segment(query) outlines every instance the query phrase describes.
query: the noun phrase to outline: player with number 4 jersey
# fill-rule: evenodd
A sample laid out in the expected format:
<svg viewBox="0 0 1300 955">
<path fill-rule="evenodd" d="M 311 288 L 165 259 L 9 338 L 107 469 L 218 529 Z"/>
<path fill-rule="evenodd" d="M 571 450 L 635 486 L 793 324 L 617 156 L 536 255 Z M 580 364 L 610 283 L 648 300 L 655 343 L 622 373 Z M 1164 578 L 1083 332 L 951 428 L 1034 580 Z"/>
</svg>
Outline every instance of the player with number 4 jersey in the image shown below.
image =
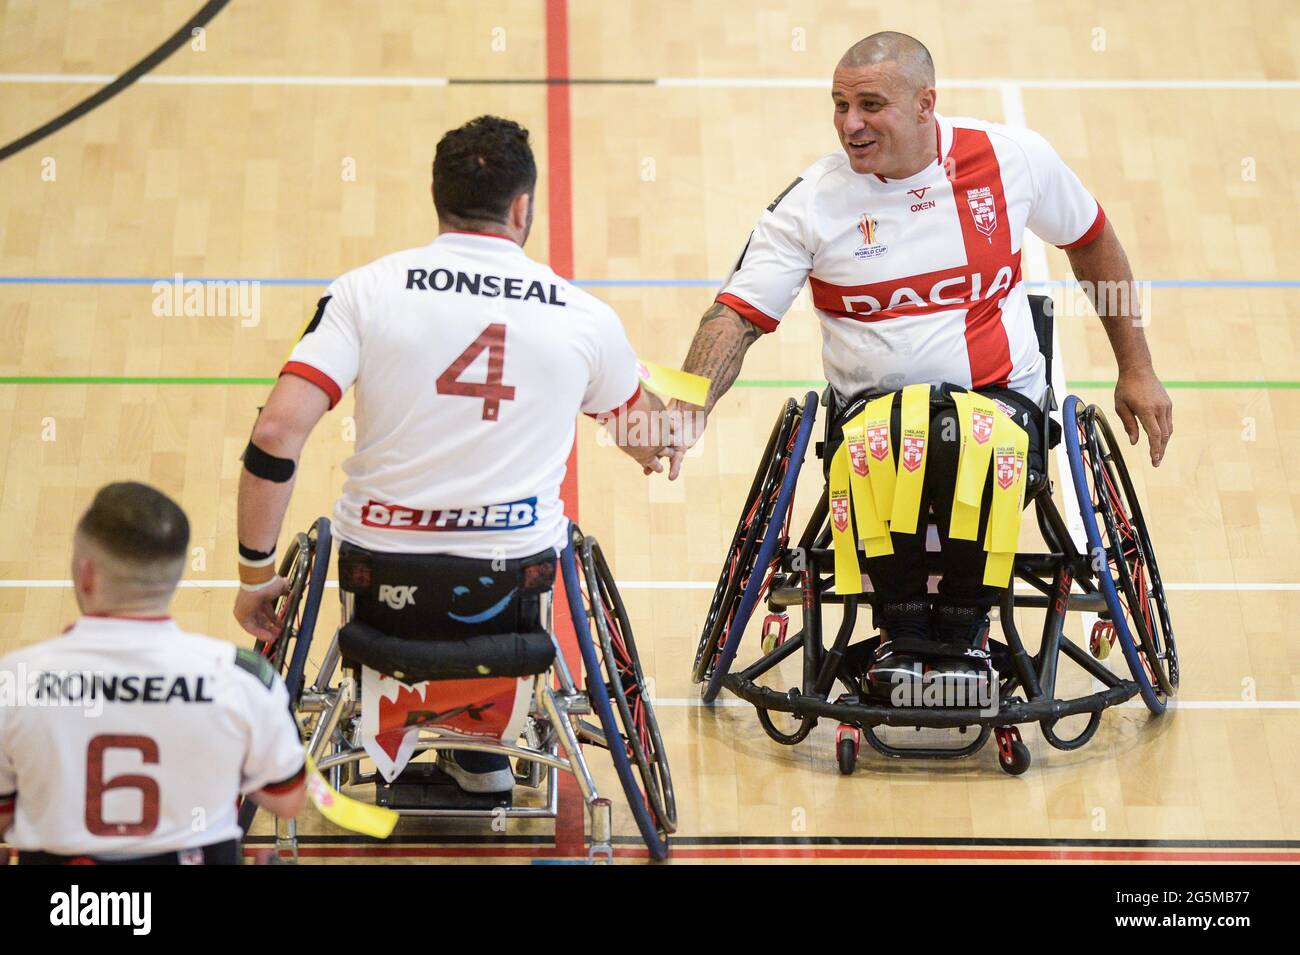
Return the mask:
<svg viewBox="0 0 1300 955">
<path fill-rule="evenodd" d="M 303 444 L 321 417 L 351 388 L 355 395 L 355 448 L 343 466 L 347 478 L 333 515 L 349 566 L 407 555 L 440 555 L 481 564 L 464 585 L 445 582 L 448 601 L 472 600 L 474 589 L 512 561 L 553 562 L 567 535 L 561 491 L 579 412 L 602 418 L 619 446 L 649 473 L 662 471 L 670 430 L 643 426 L 666 420 L 660 399 L 640 389 L 639 365 L 615 311 L 523 253 L 532 222 L 537 172 L 526 130 L 510 121 L 486 115 L 446 134 L 436 147 L 432 189 L 440 233 L 431 244 L 384 257 L 337 279 L 319 302 L 257 421 L 245 453 L 238 508 L 241 589 L 234 612 L 241 625 L 264 642 L 275 637 L 274 601 L 287 585 L 275 572 L 275 550 Z M 458 751 L 440 755 L 439 763 L 466 792 L 509 791 L 514 781 L 506 757 Z M 436 597 L 424 585 L 404 587 L 400 600 L 388 593 L 385 612 L 405 614 L 412 628 L 437 638 Z M 508 601 L 450 616 L 462 625 L 485 625 L 502 613 Z M 358 620 L 380 612 L 359 600 Z M 350 577 L 351 593 L 369 586 Z"/>
</svg>

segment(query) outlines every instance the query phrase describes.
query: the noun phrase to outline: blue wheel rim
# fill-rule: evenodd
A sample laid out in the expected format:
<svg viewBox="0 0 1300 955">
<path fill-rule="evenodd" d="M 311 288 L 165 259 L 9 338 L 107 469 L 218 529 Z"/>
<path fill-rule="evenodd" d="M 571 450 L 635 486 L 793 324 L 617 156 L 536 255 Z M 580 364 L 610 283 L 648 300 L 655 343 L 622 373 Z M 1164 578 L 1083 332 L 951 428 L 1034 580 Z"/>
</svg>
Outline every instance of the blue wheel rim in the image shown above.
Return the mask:
<svg viewBox="0 0 1300 955">
<path fill-rule="evenodd" d="M 789 466 L 783 478 L 772 517 L 754 563 L 754 569 L 746 586 L 739 606 L 728 630 L 722 650 L 702 697 L 709 704 L 716 699 L 721 687 L 721 682 L 728 672 L 737 652 L 739 642 L 759 597 L 767 567 L 771 561 L 785 520 L 775 520 L 776 515 L 783 515 L 788 508 L 793 495 L 817 413 L 818 397 L 815 392 L 807 392 Z"/>
<path fill-rule="evenodd" d="M 587 676 L 586 683 L 590 701 L 598 717 L 608 743 L 608 748 L 630 808 L 646 846 L 653 858 L 663 861 L 668 855 L 667 841 L 660 834 L 637 784 L 631 762 L 621 744 L 615 746 L 615 741 L 622 738 L 602 676 L 603 672 L 581 598 L 581 589 L 573 540 L 577 528 L 570 524 L 570 532 L 560 561 L 570 613 Z"/>
<path fill-rule="evenodd" d="M 1065 440 L 1072 478 L 1088 542 L 1090 563 L 1099 551 L 1109 556 L 1111 550 L 1103 544 L 1098 526 L 1098 517 L 1087 478 L 1088 468 L 1083 456 L 1079 441 L 1078 415 L 1082 403 L 1077 396 L 1071 395 L 1066 398 L 1063 409 Z M 1152 714 L 1159 715 L 1165 711 L 1167 703 L 1161 700 L 1142 663 L 1136 641 L 1130 629 L 1109 563 L 1109 559 L 1097 561 L 1101 566 L 1096 570 L 1097 579 L 1110 612 L 1116 633 L 1132 676 L 1138 687 L 1144 702 Z"/>
<path fill-rule="evenodd" d="M 330 521 L 325 517 L 319 517 L 316 523 L 317 537 L 311 573 L 306 594 L 301 624 L 285 680 L 292 703 L 296 703 L 301 694 L 307 658 L 323 596 L 332 550 L 332 535 Z"/>
</svg>

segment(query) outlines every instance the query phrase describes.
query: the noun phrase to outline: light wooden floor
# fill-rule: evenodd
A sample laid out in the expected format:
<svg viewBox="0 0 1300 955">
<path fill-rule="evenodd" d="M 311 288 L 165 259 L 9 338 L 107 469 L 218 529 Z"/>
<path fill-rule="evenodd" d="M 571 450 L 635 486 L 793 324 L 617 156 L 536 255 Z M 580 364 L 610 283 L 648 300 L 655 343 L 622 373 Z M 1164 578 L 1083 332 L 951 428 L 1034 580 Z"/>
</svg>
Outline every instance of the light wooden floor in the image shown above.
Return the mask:
<svg viewBox="0 0 1300 955">
<path fill-rule="evenodd" d="M 1002 775 L 990 751 L 962 764 L 888 763 L 866 754 L 855 777 L 838 776 L 827 725 L 795 749 L 770 743 L 747 706 L 701 707 L 687 676 L 710 590 L 716 576 L 759 450 L 781 401 L 820 380 L 819 332 L 805 296 L 777 334 L 760 341 L 681 482 L 649 481 L 579 424 L 581 525 L 601 540 L 625 582 L 680 581 L 680 588 L 625 591 L 671 753 L 681 818 L 678 860 L 801 855 L 821 859 L 1126 859 L 1136 839 L 1157 859 L 1183 851 L 1224 858 L 1300 850 L 1300 534 L 1300 249 L 1294 156 L 1300 153 L 1300 12 L 1290 3 L 920 3 L 898 8 L 899 20 L 829 2 L 569 2 L 569 75 L 584 79 L 800 79 L 812 84 L 582 84 L 570 86 L 575 276 L 628 283 L 591 289 L 618 309 L 642 358 L 677 364 L 714 288 L 680 282 L 721 278 L 765 204 L 814 158 L 835 147 L 825 82 L 840 52 L 858 37 L 885 27 L 917 34 L 936 56 L 942 113 L 1024 122 L 1048 137 L 1105 206 L 1141 279 L 1152 280 L 1149 335 L 1160 374 L 1175 384 L 1176 436 L 1159 471 L 1128 454 L 1167 576 L 1182 658 L 1184 706 L 1153 722 L 1136 706 L 1109 711 L 1096 740 L 1078 753 L 1058 752 L 1027 728 L 1034 767 L 1018 780 Z M 544 2 L 233 3 L 208 26 L 202 52 L 183 48 L 143 82 L 0 166 L 0 277 L 240 277 L 324 280 L 389 251 L 427 242 L 435 232 L 426 176 L 440 133 L 481 112 L 508 115 L 531 128 L 542 177 L 530 255 L 545 260 L 551 247 L 546 86 L 537 82 L 382 86 L 156 80 L 166 77 L 302 76 L 537 80 L 547 74 Z M 70 525 L 100 484 L 123 477 L 150 481 L 178 498 L 190 514 L 197 554 L 175 612 L 183 626 L 238 641 L 229 587 L 202 585 L 235 577 L 234 498 L 241 451 L 266 385 L 65 383 L 58 376 L 252 378 L 273 376 L 320 291 L 314 283 L 260 286 L 261 322 L 242 328 L 237 318 L 154 317 L 150 284 L 0 283 L 0 645 L 2 651 L 55 634 L 76 615 L 70 591 L 53 583 L 66 578 Z M 198 8 L 197 0 L 150 3 L 0 2 L 0 140 L 17 139 L 97 88 L 53 78 L 17 83 L 10 74 L 117 74 L 158 44 Z M 307 446 L 289 522 L 296 529 L 329 510 L 342 478 L 348 397 Z M 1058 320 L 1066 376 L 1083 398 L 1109 408 L 1113 363 L 1099 327 L 1079 314 Z M 398 861 L 454 859 L 444 833 L 519 848 L 552 827 L 519 825 L 496 837 L 484 825 L 402 823 Z M 332 861 L 376 856 L 309 818 L 314 850 Z M 1050 248 L 1034 281 L 1068 277 L 1064 255 Z M 617 809 L 621 849 L 635 858 L 631 816 Z M 805 480 L 798 514 L 819 488 Z"/>
</svg>

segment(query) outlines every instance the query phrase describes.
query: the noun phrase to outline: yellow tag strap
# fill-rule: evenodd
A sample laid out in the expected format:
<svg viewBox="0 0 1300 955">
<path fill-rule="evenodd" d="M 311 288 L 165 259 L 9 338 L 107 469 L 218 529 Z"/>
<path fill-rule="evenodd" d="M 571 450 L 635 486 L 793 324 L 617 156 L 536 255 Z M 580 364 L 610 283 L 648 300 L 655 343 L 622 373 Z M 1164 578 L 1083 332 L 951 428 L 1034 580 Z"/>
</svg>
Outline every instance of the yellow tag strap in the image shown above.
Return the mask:
<svg viewBox="0 0 1300 955">
<path fill-rule="evenodd" d="M 950 523 L 950 537 L 974 541 L 978 535 L 979 511 L 992 453 L 994 424 L 998 417 L 1004 417 L 990 398 L 972 392 L 954 393 L 953 399 L 960 428 L 961 442 L 955 490 Z"/>
<path fill-rule="evenodd" d="M 828 494 L 834 557 L 835 590 L 837 594 L 857 594 L 862 592 L 861 570 L 857 557 L 856 539 L 853 528 L 852 506 L 850 495 L 850 467 L 847 443 L 842 443 L 832 458 L 829 475 Z"/>
<path fill-rule="evenodd" d="M 869 458 L 865 438 L 865 414 L 860 414 L 843 425 L 842 429 L 844 446 L 848 449 L 850 495 L 858 534 L 860 539 L 871 539 L 883 537 L 888 534 L 888 527 L 876 508 L 869 475 Z"/>
<path fill-rule="evenodd" d="M 638 372 L 641 382 L 650 390 L 664 398 L 675 398 L 693 405 L 704 406 L 707 402 L 710 379 L 706 377 L 697 375 L 649 362 L 639 362 Z"/>
<path fill-rule="evenodd" d="M 896 480 L 896 475 L 891 434 L 891 418 L 895 392 L 869 401 L 863 412 L 870 481 L 878 514 L 886 523 L 892 513 Z"/>
<path fill-rule="evenodd" d="M 306 784 L 309 798 L 324 818 L 342 828 L 380 839 L 385 839 L 391 834 L 397 823 L 400 814 L 395 811 L 355 800 L 334 790 L 317 769 L 314 759 L 308 754 L 306 758 Z"/>
<path fill-rule="evenodd" d="M 925 384 L 907 385 L 903 390 L 900 429 L 899 456 L 890 522 L 890 528 L 893 533 L 911 534 L 916 532 L 924 479 L 925 465 L 928 452 L 928 435 L 930 415 L 930 386 Z"/>
<path fill-rule="evenodd" d="M 1008 417 L 999 414 L 995 420 L 992 439 L 994 483 L 984 547 L 988 551 L 983 582 L 987 586 L 1004 587 L 1008 585 L 1015 553 L 1018 547 L 1019 532 L 1026 484 L 1028 433 Z"/>
</svg>

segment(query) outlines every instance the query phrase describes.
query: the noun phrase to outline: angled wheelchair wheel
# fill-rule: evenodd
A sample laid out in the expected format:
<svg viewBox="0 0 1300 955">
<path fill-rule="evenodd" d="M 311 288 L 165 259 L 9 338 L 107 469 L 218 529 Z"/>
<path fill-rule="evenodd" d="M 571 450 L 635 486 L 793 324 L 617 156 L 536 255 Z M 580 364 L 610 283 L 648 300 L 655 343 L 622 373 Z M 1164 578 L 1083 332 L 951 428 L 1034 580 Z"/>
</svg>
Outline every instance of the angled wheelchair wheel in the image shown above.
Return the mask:
<svg viewBox="0 0 1300 955">
<path fill-rule="evenodd" d="M 277 639 L 263 647 L 264 653 L 284 678 L 292 706 L 296 707 L 304 687 L 304 671 L 327 579 L 332 548 L 331 526 L 327 518 L 319 517 L 307 532 L 297 534 L 282 559 L 279 573 L 289 581 L 289 590 L 277 601 L 276 612 L 281 631 Z"/>
<path fill-rule="evenodd" d="M 588 606 L 595 622 L 607 690 L 616 708 L 628 751 L 640 774 L 643 790 L 662 832 L 671 834 L 676 828 L 676 806 L 668 760 L 642 669 L 630 622 L 606 560 L 595 538 L 585 538 L 580 554 L 589 598 L 599 598 Z"/>
<path fill-rule="evenodd" d="M 736 534 L 740 547 L 734 541 L 715 594 L 716 617 L 708 618 L 697 657 L 696 681 L 708 680 L 701 699 L 712 703 L 720 692 L 722 678 L 730 671 L 741 637 L 756 605 L 770 587 L 789 539 L 789 524 L 797 481 L 817 413 L 818 395 L 808 391 L 802 408 L 790 414 L 793 400 L 788 401 L 774 432 L 774 452 L 768 453 L 755 481 L 758 491 L 747 504 Z"/>
<path fill-rule="evenodd" d="M 1070 395 L 1063 406 L 1064 428 L 1073 478 L 1098 582 L 1109 608 L 1116 635 L 1134 679 L 1150 712 L 1162 714 L 1179 685 L 1178 655 L 1165 592 L 1149 533 L 1119 446 L 1103 413 L 1095 405 L 1084 408 L 1077 396 Z"/>
<path fill-rule="evenodd" d="M 790 446 L 796 431 L 800 410 L 794 399 L 787 399 L 773 427 L 748 493 L 706 616 L 695 659 L 692 676 L 693 682 L 703 682 L 710 677 L 717 662 L 719 646 L 732 621 L 743 590 L 753 570 L 755 554 L 767 519 L 763 507 L 764 502 L 774 503 L 782 471 L 782 458 Z"/>
<path fill-rule="evenodd" d="M 591 542 L 572 524 L 570 538 L 560 561 L 566 593 L 586 675 L 586 685 L 591 705 L 599 721 L 599 734 L 593 726 L 581 735 L 587 740 L 608 750 L 639 831 L 652 857 L 660 861 L 668 856 L 668 837 L 676 825 L 675 803 L 667 759 L 649 696 L 643 692 L 645 684 L 626 615 L 602 555 L 598 563 Z M 597 637 L 593 638 L 590 620 L 595 620 Z"/>
<path fill-rule="evenodd" d="M 328 574 L 332 545 L 331 525 L 327 518 L 320 516 L 306 533 L 297 533 L 286 551 L 279 567 L 279 574 L 289 582 L 289 588 L 276 602 L 276 616 L 280 629 L 277 639 L 261 646 L 261 651 L 284 680 L 289 693 L 291 714 L 296 711 L 304 687 L 306 662 Z M 246 799 L 240 807 L 239 824 L 246 833 L 257 811 L 257 805 Z"/>
</svg>

